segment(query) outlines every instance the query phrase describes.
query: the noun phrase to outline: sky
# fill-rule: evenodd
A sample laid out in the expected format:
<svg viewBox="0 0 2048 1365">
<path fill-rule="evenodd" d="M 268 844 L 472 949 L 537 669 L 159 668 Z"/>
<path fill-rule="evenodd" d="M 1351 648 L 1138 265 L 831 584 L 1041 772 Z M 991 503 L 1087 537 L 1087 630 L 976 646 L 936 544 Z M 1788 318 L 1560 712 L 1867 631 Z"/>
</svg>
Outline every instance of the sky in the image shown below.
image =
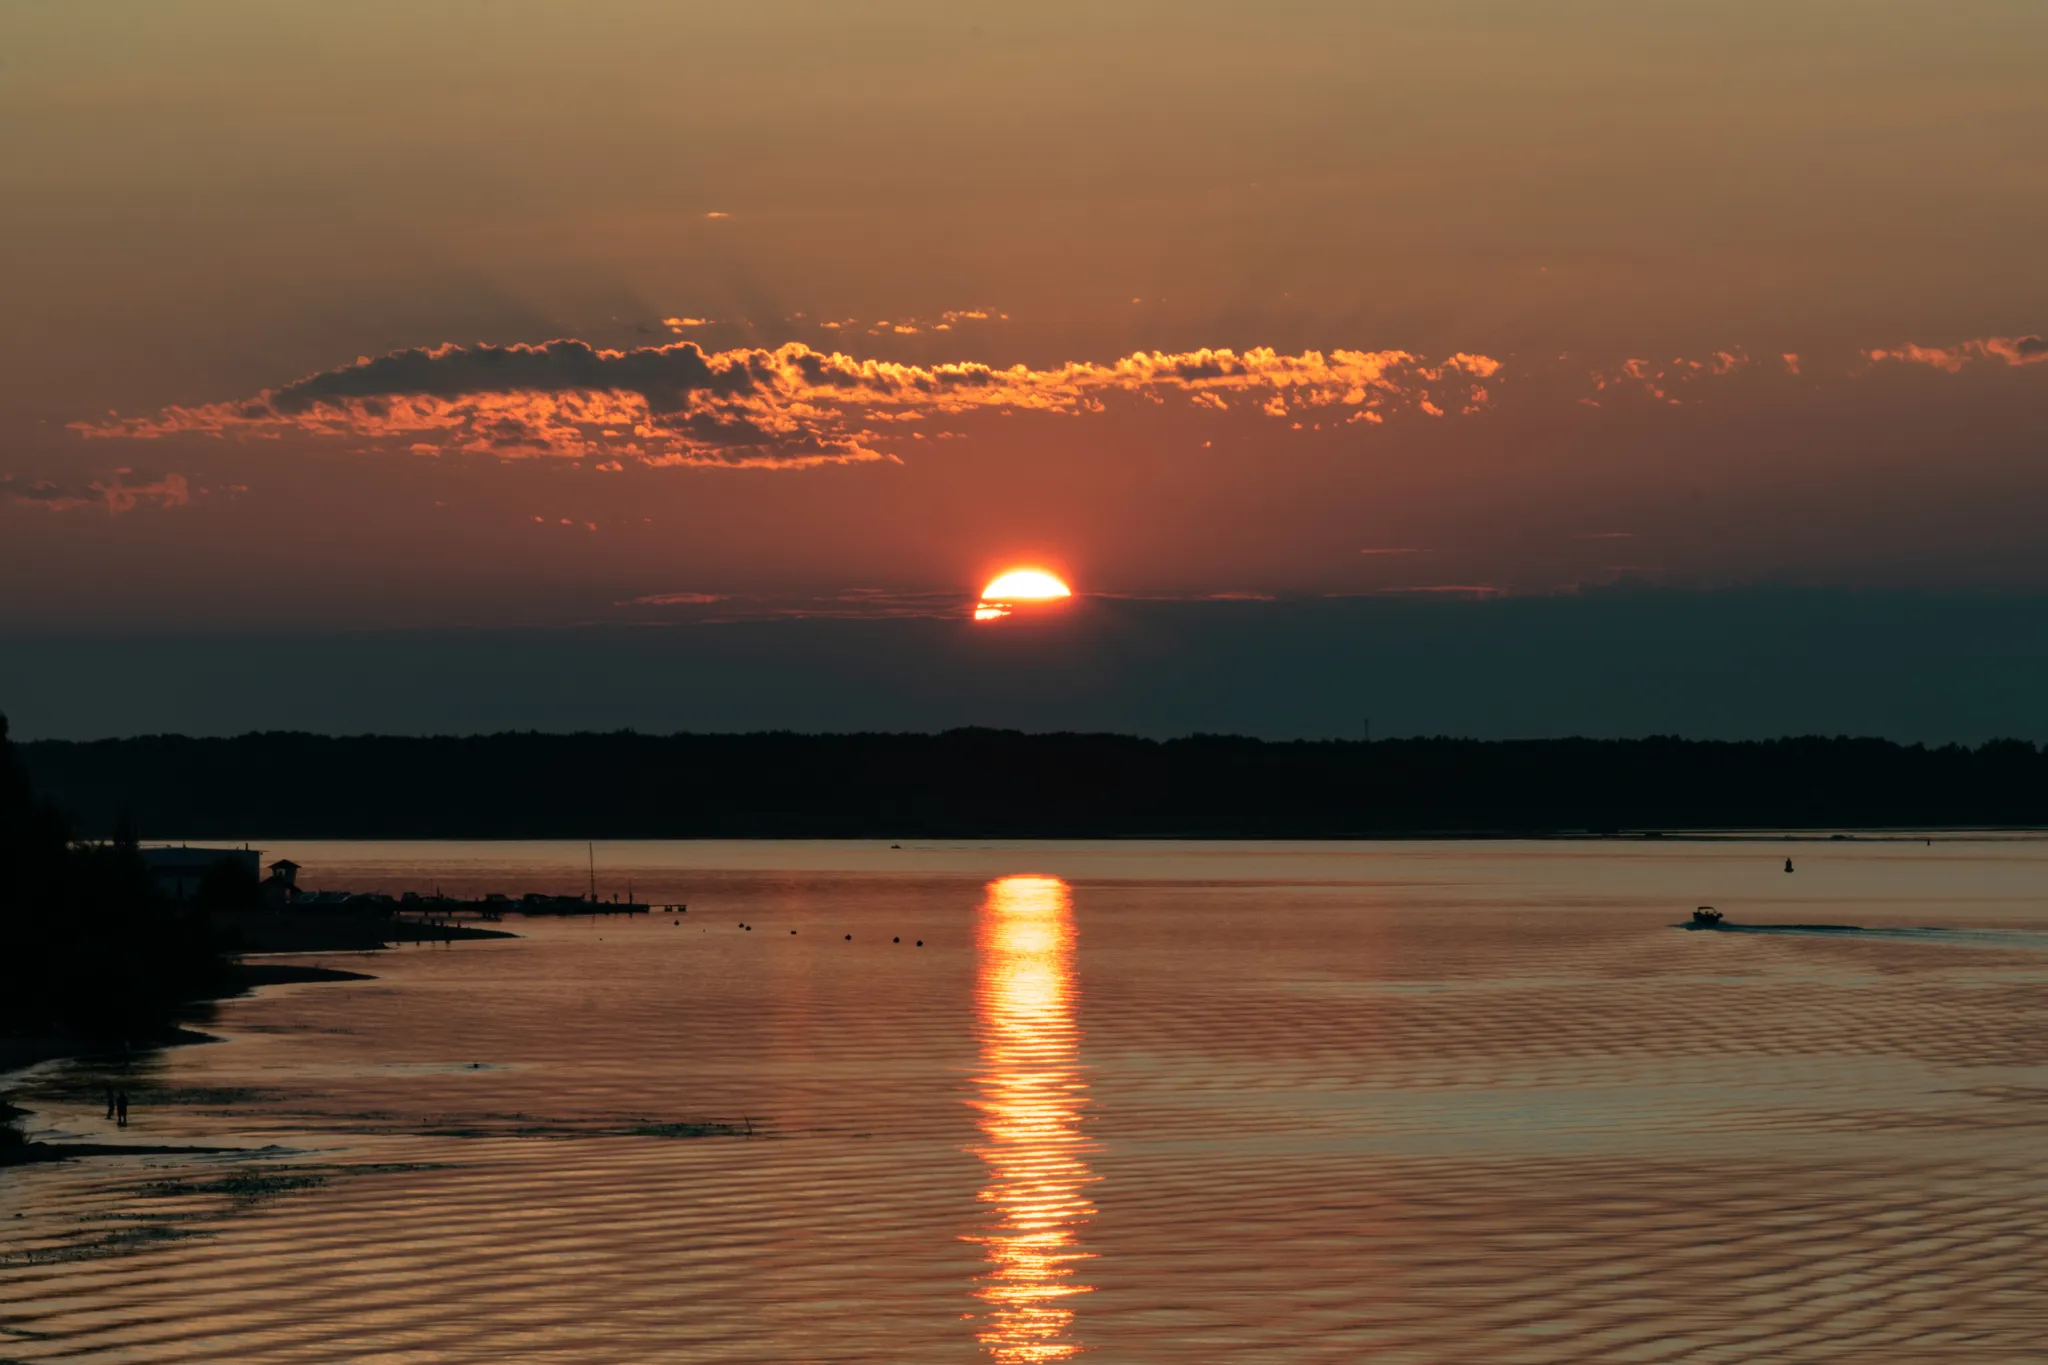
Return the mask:
<svg viewBox="0 0 2048 1365">
<path fill-rule="evenodd" d="M 0 633 L 172 637 L 227 631 L 697 630 L 755 621 L 965 619 L 983 581 L 1021 563 L 1058 571 L 1085 603 L 1540 597 L 1618 586 L 2031 596 L 2048 590 L 2048 251 L 2048 8 L 2029 0 L 1835 0 L 1678 6 L 1607 2 L 930 4 L 106 3 L 0 5 Z"/>
</svg>

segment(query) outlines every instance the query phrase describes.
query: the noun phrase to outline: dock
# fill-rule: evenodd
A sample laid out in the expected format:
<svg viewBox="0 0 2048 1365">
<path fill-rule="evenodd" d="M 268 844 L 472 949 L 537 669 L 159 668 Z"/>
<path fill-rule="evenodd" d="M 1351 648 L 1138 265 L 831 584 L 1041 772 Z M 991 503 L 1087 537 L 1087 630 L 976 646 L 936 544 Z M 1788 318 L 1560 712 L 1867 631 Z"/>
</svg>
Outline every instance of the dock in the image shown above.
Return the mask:
<svg viewBox="0 0 2048 1365">
<path fill-rule="evenodd" d="M 516 897 L 494 893 L 476 899 L 407 892 L 401 895 L 325 891 L 299 894 L 276 909 L 287 913 L 325 912 L 387 919 L 400 918 L 425 923 L 449 923 L 460 920 L 500 921 L 510 914 L 528 917 L 558 917 L 667 914 L 679 915 L 687 912 L 687 904 L 661 904 L 631 900 L 603 900 L 582 896 L 530 893 Z"/>
</svg>

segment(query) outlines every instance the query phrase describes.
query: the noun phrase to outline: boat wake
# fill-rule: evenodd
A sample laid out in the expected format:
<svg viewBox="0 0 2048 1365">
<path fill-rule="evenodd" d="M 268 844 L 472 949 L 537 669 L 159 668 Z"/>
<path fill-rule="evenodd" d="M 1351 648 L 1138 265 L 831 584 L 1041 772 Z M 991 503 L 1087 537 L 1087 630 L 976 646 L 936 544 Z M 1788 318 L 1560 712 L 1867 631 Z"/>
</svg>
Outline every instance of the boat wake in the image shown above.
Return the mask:
<svg viewBox="0 0 2048 1365">
<path fill-rule="evenodd" d="M 2048 950 L 2048 932 L 2016 929 L 1980 929 L 1927 926 L 1871 927 L 1841 924 L 1741 924 L 1718 917 L 1704 918 L 1697 911 L 1691 921 L 1672 926 L 1684 930 L 1726 934 L 1816 936 L 1968 946 Z"/>
</svg>

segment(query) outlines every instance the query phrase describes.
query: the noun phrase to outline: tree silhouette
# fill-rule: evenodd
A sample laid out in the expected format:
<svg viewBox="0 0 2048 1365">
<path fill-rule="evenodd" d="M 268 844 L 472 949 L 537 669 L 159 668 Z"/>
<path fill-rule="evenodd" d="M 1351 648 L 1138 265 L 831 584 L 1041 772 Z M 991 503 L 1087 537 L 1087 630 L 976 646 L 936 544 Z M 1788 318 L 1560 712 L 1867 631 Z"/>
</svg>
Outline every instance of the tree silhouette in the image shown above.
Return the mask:
<svg viewBox="0 0 2048 1365">
<path fill-rule="evenodd" d="M 70 822 L 56 807 L 37 798 L 0 715 L 0 1031 L 139 1041 L 164 1030 L 181 1004 L 220 989 L 227 970 L 200 909 L 171 906 L 157 894 L 141 858 L 132 821 L 117 829 L 113 842 L 76 840 Z"/>
</svg>

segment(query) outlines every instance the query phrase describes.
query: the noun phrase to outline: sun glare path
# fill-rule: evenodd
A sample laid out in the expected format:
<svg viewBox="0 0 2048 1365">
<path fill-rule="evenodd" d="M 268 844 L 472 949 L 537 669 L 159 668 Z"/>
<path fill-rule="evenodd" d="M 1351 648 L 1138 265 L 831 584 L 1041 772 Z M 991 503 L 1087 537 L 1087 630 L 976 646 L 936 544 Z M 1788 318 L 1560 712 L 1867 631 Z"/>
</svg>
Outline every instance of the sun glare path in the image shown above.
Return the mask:
<svg viewBox="0 0 2048 1365">
<path fill-rule="evenodd" d="M 1085 1190 L 1094 1179 L 1083 1156 L 1089 1147 L 1080 1126 L 1087 1087 L 1078 1057 L 1077 991 L 1072 966 L 1074 939 L 1069 888 L 1056 876 L 1011 876 L 989 883 L 979 926 L 980 979 L 976 1005 L 982 1064 L 975 1101 L 984 1140 L 978 1151 L 990 1173 L 980 1197 L 994 1208 L 993 1226 L 979 1236 L 990 1263 L 975 1293 L 987 1306 L 977 1335 L 989 1354 L 1004 1365 L 1038 1365 L 1079 1355 L 1069 1300 L 1091 1289 L 1075 1273 L 1090 1256 L 1080 1245 L 1079 1230 L 1096 1211 Z"/>
<path fill-rule="evenodd" d="M 1073 594 L 1066 584 L 1052 574 L 1040 569 L 1018 569 L 1005 572 L 994 579 L 985 587 L 974 612 L 974 619 L 980 621 L 999 619 L 1009 615 L 1017 605 L 1048 603 L 1070 598 Z"/>
</svg>

